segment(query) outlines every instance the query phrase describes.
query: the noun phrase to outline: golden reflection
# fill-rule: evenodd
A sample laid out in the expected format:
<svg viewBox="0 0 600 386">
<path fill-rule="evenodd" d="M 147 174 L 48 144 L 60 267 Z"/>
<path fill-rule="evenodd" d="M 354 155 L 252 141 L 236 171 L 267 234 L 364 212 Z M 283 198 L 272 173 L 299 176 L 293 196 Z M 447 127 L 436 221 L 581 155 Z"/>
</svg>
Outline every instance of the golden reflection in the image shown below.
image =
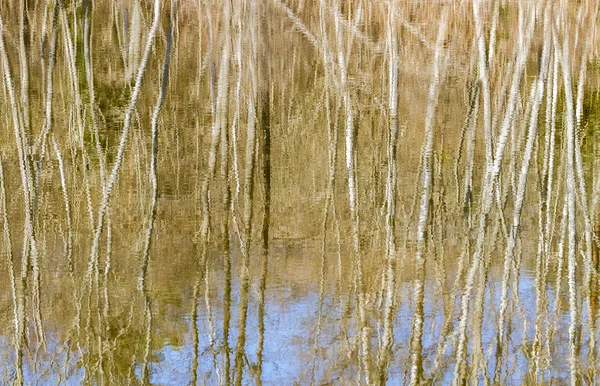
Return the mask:
<svg viewBox="0 0 600 386">
<path fill-rule="evenodd" d="M 378 384 L 592 384 L 598 379 L 600 214 L 597 3 L 590 1 L 476 1 L 459 3 L 341 0 L 256 2 L 243 0 L 185 2 L 128 0 L 82 1 L 19 0 L 2 2 L 0 17 L 1 126 L 0 135 L 0 220 L 2 224 L 0 271 L 0 340 L 3 384 Z"/>
</svg>

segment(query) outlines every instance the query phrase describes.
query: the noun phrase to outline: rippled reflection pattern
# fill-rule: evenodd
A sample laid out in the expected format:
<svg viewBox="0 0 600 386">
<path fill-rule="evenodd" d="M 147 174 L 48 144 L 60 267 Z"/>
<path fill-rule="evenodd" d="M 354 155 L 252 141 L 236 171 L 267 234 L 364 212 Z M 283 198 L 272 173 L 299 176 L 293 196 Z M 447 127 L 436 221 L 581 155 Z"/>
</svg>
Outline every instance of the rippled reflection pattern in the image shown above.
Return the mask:
<svg viewBox="0 0 600 386">
<path fill-rule="evenodd" d="M 558 384 L 587 385 L 599 382 L 600 148 L 598 1 L 516 1 L 422 2 L 389 0 L 251 1 L 106 0 L 98 1 L 4 0 L 0 8 L 0 218 L 0 384 L 320 385 L 337 384 Z"/>
</svg>

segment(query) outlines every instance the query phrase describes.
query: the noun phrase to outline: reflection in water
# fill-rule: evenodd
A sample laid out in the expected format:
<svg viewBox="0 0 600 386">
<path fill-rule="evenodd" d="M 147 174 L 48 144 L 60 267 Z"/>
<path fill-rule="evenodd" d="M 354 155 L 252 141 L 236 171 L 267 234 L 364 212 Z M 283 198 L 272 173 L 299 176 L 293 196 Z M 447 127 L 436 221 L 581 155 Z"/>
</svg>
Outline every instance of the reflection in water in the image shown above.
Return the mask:
<svg viewBox="0 0 600 386">
<path fill-rule="evenodd" d="M 597 4 L 593 1 L 561 2 L 477 1 L 460 5 L 355 0 L 182 2 L 125 0 L 66 2 L 20 0 L 3 4 L 0 14 L 0 56 L 3 92 L 0 109 L 5 130 L 0 130 L 0 215 L 3 229 L 0 266 L 0 379 L 7 384 L 457 384 L 597 384 L 600 221 Z"/>
</svg>

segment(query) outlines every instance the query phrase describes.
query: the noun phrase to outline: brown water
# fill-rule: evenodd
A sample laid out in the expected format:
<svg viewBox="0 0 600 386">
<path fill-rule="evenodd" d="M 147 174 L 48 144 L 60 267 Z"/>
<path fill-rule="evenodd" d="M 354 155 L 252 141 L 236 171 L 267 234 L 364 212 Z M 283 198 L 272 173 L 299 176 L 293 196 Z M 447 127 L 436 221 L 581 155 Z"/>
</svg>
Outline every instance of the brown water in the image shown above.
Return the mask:
<svg viewBox="0 0 600 386">
<path fill-rule="evenodd" d="M 0 384 L 302 384 L 598 384 L 600 188 L 599 184 L 598 1 L 431 3 L 372 1 L 187 2 L 119 0 L 64 2 L 2 1 L 0 176 L 1 253 L 0 266 Z"/>
</svg>

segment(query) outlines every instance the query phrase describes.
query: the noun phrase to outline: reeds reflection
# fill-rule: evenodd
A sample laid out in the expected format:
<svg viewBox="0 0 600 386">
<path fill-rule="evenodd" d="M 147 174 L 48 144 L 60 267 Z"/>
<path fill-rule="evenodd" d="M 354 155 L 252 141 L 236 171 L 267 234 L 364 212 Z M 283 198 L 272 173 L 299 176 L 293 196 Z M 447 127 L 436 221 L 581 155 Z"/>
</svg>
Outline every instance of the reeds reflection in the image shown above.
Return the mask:
<svg viewBox="0 0 600 386">
<path fill-rule="evenodd" d="M 85 1 L 19 0 L 0 3 L 1 122 L 0 139 L 0 220 L 2 224 L 0 271 L 0 383 L 27 384 L 457 384 L 593 384 L 598 382 L 600 186 L 597 1 L 532 1 L 414 2 L 352 0 L 201 1 L 197 2 L 121 0 Z"/>
</svg>

